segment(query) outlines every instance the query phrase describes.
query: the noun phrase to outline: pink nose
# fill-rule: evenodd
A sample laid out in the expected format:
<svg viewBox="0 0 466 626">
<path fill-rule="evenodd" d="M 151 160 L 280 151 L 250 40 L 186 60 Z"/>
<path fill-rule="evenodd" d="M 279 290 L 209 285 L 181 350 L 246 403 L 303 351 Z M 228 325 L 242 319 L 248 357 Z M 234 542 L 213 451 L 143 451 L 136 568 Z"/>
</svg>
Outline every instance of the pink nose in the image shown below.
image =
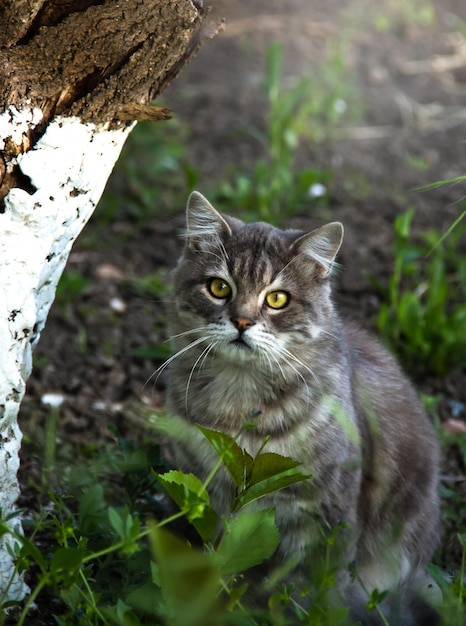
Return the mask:
<svg viewBox="0 0 466 626">
<path fill-rule="evenodd" d="M 254 323 L 250 318 L 242 317 L 233 317 L 235 318 L 231 318 L 231 320 L 235 327 L 241 332 L 243 332 L 255 324 Z"/>
</svg>

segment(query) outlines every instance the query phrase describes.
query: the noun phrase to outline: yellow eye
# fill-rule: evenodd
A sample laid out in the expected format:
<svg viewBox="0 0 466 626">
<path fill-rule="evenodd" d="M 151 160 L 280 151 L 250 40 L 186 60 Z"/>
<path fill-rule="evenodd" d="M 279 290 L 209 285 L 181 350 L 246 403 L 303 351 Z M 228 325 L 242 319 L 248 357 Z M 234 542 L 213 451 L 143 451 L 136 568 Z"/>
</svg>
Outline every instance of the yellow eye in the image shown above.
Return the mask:
<svg viewBox="0 0 466 626">
<path fill-rule="evenodd" d="M 289 301 L 289 294 L 283 291 L 274 291 L 267 294 L 266 298 L 266 302 L 268 306 L 274 309 L 280 309 L 286 307 Z"/>
<path fill-rule="evenodd" d="M 232 291 L 230 285 L 221 278 L 214 278 L 209 281 L 208 286 L 209 291 L 211 295 L 215 297 L 220 299 L 224 299 L 230 296 Z"/>
</svg>

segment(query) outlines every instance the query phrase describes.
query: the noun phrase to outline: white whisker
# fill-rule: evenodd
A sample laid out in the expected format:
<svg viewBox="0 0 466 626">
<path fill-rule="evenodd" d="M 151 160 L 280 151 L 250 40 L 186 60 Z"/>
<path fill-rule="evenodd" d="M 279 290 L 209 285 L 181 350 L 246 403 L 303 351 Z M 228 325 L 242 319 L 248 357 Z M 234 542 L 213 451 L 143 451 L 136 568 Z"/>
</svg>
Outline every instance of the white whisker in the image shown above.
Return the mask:
<svg viewBox="0 0 466 626">
<path fill-rule="evenodd" d="M 294 371 L 297 377 L 301 379 L 304 384 L 307 385 L 306 381 L 304 377 L 294 365 L 290 362 L 290 358 L 293 358 L 293 355 L 287 350 L 282 347 L 279 349 L 275 349 L 278 354 L 287 365 L 289 367 Z M 299 359 L 294 358 L 294 360 L 300 363 Z"/>
<path fill-rule="evenodd" d="M 219 343 L 219 341 L 216 341 L 212 343 L 208 349 L 204 351 L 204 355 L 201 362 L 199 368 L 199 372 L 203 367 L 205 362 L 208 355 L 212 349 L 216 347 Z"/>
<path fill-rule="evenodd" d="M 306 370 L 311 376 L 316 384 L 320 387 L 321 386 L 319 381 L 315 375 L 311 368 L 306 365 L 297 357 L 291 352 L 285 348 L 281 347 L 282 350 L 285 355 L 286 356 L 294 361 L 300 366 Z"/>
<path fill-rule="evenodd" d="M 320 331 L 321 332 L 331 337 L 337 341 L 340 341 L 340 338 L 334 334 L 326 330 L 321 328 Z"/>
<path fill-rule="evenodd" d="M 313 397 L 307 381 L 303 373 L 299 371 L 298 367 L 302 368 L 310 374 L 318 387 L 320 388 L 320 384 L 312 369 L 305 365 L 302 361 L 286 348 L 277 344 L 277 343 L 266 335 L 261 336 L 262 345 L 267 349 L 263 351 L 267 356 L 271 369 L 270 358 L 271 358 L 279 369 L 284 380 L 286 380 L 286 373 L 281 363 L 282 363 L 292 370 L 297 377 L 301 380 L 306 389 L 308 398 Z M 296 367 L 293 362 L 297 365 Z"/>
<path fill-rule="evenodd" d="M 196 367 L 200 361 L 201 363 L 199 370 L 201 369 L 208 355 L 211 351 L 218 343 L 218 341 L 214 341 L 207 346 L 196 359 L 192 367 L 187 381 L 185 393 L 185 406 L 186 414 L 189 415 L 188 398 L 190 384 Z"/>
<path fill-rule="evenodd" d="M 265 361 L 270 371 L 271 376 L 273 377 L 274 373 L 274 367 L 273 369 L 272 361 L 267 351 L 265 350 L 259 352 L 259 357 L 261 361 Z M 275 357 L 274 359 L 281 370 L 280 364 L 276 361 Z M 282 374 L 284 378 L 284 373 L 282 370 Z"/>
<path fill-rule="evenodd" d="M 267 358 L 271 372 L 272 373 L 274 372 L 272 365 L 270 358 L 271 360 L 271 357 L 279 369 L 282 376 L 284 380 L 286 380 L 286 376 L 278 358 L 277 359 L 276 352 L 277 352 L 276 347 L 272 344 L 267 344 L 267 347 L 271 349 L 270 352 L 264 352 L 264 353 L 267 357 Z"/>
<path fill-rule="evenodd" d="M 191 335 L 189 334 L 204 332 L 209 330 L 209 326 L 201 326 L 203 327 L 198 327 L 187 330 L 174 335 L 172 335 L 165 341 L 168 342 L 176 338 L 180 338 L 181 337 Z"/>
<path fill-rule="evenodd" d="M 158 379 L 164 370 L 177 358 L 181 356 L 189 350 L 206 341 L 207 341 L 213 338 L 210 336 L 204 336 L 197 339 L 178 351 L 173 355 L 166 360 L 160 367 L 156 369 L 153 373 L 147 380 L 143 387 L 143 390 L 149 382 L 155 375 L 154 384 L 155 385 Z"/>
</svg>

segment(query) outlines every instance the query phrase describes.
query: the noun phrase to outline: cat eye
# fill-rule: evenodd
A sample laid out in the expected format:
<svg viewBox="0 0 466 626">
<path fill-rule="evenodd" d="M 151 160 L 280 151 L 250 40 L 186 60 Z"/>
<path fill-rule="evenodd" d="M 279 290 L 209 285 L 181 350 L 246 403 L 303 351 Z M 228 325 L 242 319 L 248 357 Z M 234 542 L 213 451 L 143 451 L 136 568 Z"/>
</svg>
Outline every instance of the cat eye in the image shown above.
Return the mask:
<svg viewBox="0 0 466 626">
<path fill-rule="evenodd" d="M 214 278 L 209 281 L 208 285 L 208 289 L 211 295 L 215 297 L 215 298 L 224 299 L 230 296 L 232 291 L 230 286 L 227 282 L 220 278 Z"/>
<path fill-rule="evenodd" d="M 273 291 L 268 293 L 266 297 L 266 302 L 268 306 L 274 309 L 281 309 L 287 306 L 289 302 L 289 293 L 282 291 Z"/>
</svg>

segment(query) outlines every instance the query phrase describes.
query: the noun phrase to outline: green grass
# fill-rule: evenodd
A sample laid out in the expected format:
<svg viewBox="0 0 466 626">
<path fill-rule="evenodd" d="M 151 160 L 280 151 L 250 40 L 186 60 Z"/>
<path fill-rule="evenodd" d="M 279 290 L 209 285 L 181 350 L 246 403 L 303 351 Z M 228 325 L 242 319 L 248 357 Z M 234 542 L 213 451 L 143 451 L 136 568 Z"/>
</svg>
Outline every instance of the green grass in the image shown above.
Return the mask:
<svg viewBox="0 0 466 626">
<path fill-rule="evenodd" d="M 382 32 L 386 32 L 392 29 L 398 25 L 408 23 L 413 26 L 424 27 L 428 27 L 435 23 L 435 10 L 434 3 L 424 0 L 409 0 L 406 3 L 401 0 L 390 0 L 388 11 L 386 6 L 384 12 L 378 13 L 374 16 L 374 23 L 376 28 Z"/>
<path fill-rule="evenodd" d="M 80 272 L 72 269 L 67 269 L 63 274 L 57 286 L 55 302 L 65 313 L 76 299 L 85 289 L 91 285 L 91 280 L 82 275 Z"/>
<path fill-rule="evenodd" d="M 308 212 L 317 206 L 327 204 L 332 172 L 314 167 L 304 167 L 298 163 L 300 148 L 307 145 L 317 145 L 330 137 L 332 132 L 348 115 L 348 99 L 354 99 L 354 93 L 347 75 L 342 52 L 335 53 L 317 77 L 304 76 L 292 86 L 283 86 L 283 49 L 281 45 L 273 45 L 268 50 L 263 90 L 267 100 L 267 109 L 265 117 L 265 129 L 246 128 L 245 132 L 254 137 L 260 146 L 262 154 L 250 170 L 236 172 L 231 179 L 212 190 L 211 197 L 221 205 L 226 212 L 247 214 L 249 220 L 261 220 L 276 224 L 286 217 L 303 211 Z"/>
<path fill-rule="evenodd" d="M 459 221 L 446 237 L 433 230 L 424 233 L 421 241 L 414 242 L 410 235 L 414 212 L 410 210 L 396 218 L 394 251 L 395 263 L 394 271 L 387 286 L 378 285 L 383 299 L 377 318 L 377 326 L 382 336 L 408 369 L 417 375 L 426 373 L 441 376 L 456 368 L 466 368 L 466 257 L 458 250 L 459 242 L 466 232 L 466 225 Z"/>
</svg>

